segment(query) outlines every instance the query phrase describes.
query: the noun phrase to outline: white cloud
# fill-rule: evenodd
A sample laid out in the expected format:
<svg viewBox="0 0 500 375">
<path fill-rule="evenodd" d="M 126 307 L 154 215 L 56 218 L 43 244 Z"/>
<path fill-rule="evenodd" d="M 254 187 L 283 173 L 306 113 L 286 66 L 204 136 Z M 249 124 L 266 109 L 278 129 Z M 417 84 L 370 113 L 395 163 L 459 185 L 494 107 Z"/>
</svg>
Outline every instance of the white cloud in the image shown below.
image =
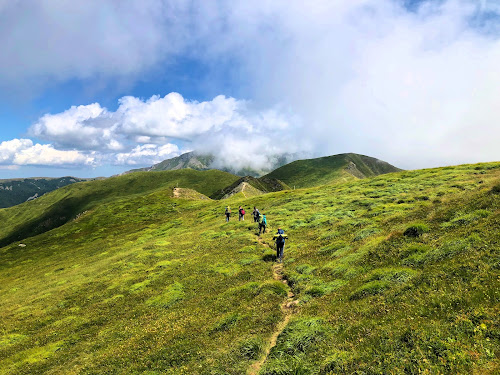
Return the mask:
<svg viewBox="0 0 500 375">
<path fill-rule="evenodd" d="M 217 96 L 212 101 L 198 102 L 187 102 L 179 93 L 170 93 L 164 97 L 154 96 L 145 102 L 137 98 L 128 96 L 120 99 L 120 105 L 116 113 L 116 117 L 120 118 L 120 127 L 123 133 L 143 136 L 158 137 L 184 138 L 189 139 L 198 134 L 222 127 L 228 123 L 234 124 L 240 110 L 244 108 L 244 103 L 233 98 L 227 98 L 223 96 Z"/>
<path fill-rule="evenodd" d="M 5 141 L 0 144 L 0 165 L 14 170 L 17 166 L 29 165 L 54 166 L 87 165 L 90 166 L 94 164 L 95 160 L 91 155 L 86 155 L 78 151 L 72 150 L 71 151 L 57 150 L 51 145 L 34 144 L 30 139 L 15 139 L 10 141 Z"/>
<path fill-rule="evenodd" d="M 106 2 L 91 0 L 64 2 L 56 2 L 49 0 L 42 0 L 34 2 L 11 1 L 0 4 L 0 44 L 2 48 L 2 56 L 0 60 L 0 87 L 4 85 L 14 90 L 20 88 L 33 90 L 58 81 L 62 82 L 69 79 L 94 79 L 104 81 L 113 78 L 137 78 L 137 75 L 157 65 L 162 58 L 177 51 L 181 35 L 171 31 L 176 24 L 174 11 L 176 7 L 165 2 L 153 0 L 132 1 L 125 3 L 114 1 Z"/>
<path fill-rule="evenodd" d="M 0 164 L 6 164 L 11 163 L 13 159 L 18 152 L 22 150 L 27 149 L 33 146 L 33 142 L 28 139 L 15 139 L 8 141 L 4 141 L 0 143 Z"/>
<path fill-rule="evenodd" d="M 118 150 L 122 147 L 118 141 L 112 138 L 112 120 L 111 116 L 106 109 L 101 107 L 97 102 L 89 105 L 72 106 L 71 108 L 61 113 L 55 115 L 47 114 L 41 117 L 36 124 L 31 127 L 30 134 L 36 137 L 49 140 L 60 147 L 70 148 L 75 147 L 93 150 L 105 149 Z"/>
<path fill-rule="evenodd" d="M 111 112 L 96 103 L 89 105 L 73 107 L 61 113 L 44 115 L 30 129 L 31 134 L 63 148 L 74 148 L 85 153 L 92 151 L 98 152 L 102 160 L 111 162 L 118 165 L 144 165 L 156 163 L 180 153 L 179 147 L 171 142 L 188 141 L 189 147 L 200 151 L 215 154 L 217 166 L 231 165 L 240 168 L 250 166 L 256 168 L 262 168 L 268 165 L 269 157 L 286 152 L 295 152 L 304 147 L 304 143 L 299 144 L 293 140 L 291 129 L 298 122 L 293 116 L 278 108 L 272 109 L 263 109 L 253 108 L 249 102 L 223 96 L 218 96 L 210 101 L 199 102 L 185 100 L 179 93 L 170 93 L 164 97 L 154 96 L 147 100 L 128 96 L 119 100 L 119 106 L 115 112 Z"/>
<path fill-rule="evenodd" d="M 234 2 L 225 10 L 207 7 L 216 14 L 206 18 L 225 19 L 224 32 L 213 26 L 214 33 L 205 33 L 207 52 L 214 60 L 229 55 L 238 62 L 234 76 L 247 77 L 244 83 L 250 88 L 249 96 L 262 103 L 285 103 L 302 119 L 306 126 L 292 130 L 295 139 L 308 140 L 321 155 L 345 152 L 357 152 L 379 157 L 404 168 L 414 168 L 500 159 L 500 113 L 497 109 L 500 98 L 500 11 L 492 0 L 483 2 L 483 9 L 497 14 L 484 16 L 480 11 L 480 2 L 471 0 L 423 1 L 413 13 L 404 8 L 401 1 L 369 0 L 294 2 L 276 0 L 265 4 L 258 2 Z"/>
<path fill-rule="evenodd" d="M 170 143 L 161 146 L 150 144 L 139 145 L 129 152 L 125 153 L 118 153 L 114 158 L 114 163 L 117 165 L 152 165 L 162 161 L 179 155 L 180 153 L 178 146 Z"/>
</svg>

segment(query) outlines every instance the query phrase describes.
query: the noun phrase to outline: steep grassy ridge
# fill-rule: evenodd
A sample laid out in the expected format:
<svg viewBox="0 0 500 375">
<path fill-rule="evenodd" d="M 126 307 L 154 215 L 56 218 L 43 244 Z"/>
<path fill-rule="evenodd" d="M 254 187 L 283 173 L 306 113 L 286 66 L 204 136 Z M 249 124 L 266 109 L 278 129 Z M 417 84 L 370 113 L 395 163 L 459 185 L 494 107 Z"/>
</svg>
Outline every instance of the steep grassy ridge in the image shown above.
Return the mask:
<svg viewBox="0 0 500 375">
<path fill-rule="evenodd" d="M 264 351 L 267 342 L 284 317 L 280 307 L 287 296 L 286 285 L 272 279 L 271 264 L 273 257 L 271 233 L 257 241 L 253 222 L 223 221 L 224 205 L 260 208 L 268 217 L 271 232 L 279 225 L 289 234 L 283 272 L 300 303 L 263 366 L 259 374 L 336 374 L 499 373 L 500 337 L 500 234 L 500 162 L 397 173 L 317 188 L 279 192 L 245 199 L 238 195 L 223 201 L 173 199 L 170 188 L 107 201 L 80 218 L 49 232 L 25 240 L 23 249 L 15 243 L 0 249 L 0 367 L 5 374 L 57 373 L 82 374 L 108 373 L 121 374 L 244 374 Z"/>
<path fill-rule="evenodd" d="M 351 180 L 358 178 L 372 177 L 377 175 L 399 171 L 401 170 L 383 161 L 367 156 L 352 153 L 348 153 L 313 159 L 299 160 L 283 166 L 266 175 L 265 177 L 277 179 L 290 186 L 299 188 L 319 186 L 335 182 L 339 182 Z"/>
<path fill-rule="evenodd" d="M 61 188 L 34 201 L 5 209 L 0 209 L 0 220 L 3 224 L 0 230 L 0 246 L 38 234 L 62 225 L 85 211 L 89 210 L 98 205 L 115 199 L 129 196 L 140 195 L 159 189 L 179 187 L 184 188 L 192 188 L 205 195 L 210 195 L 235 181 L 238 177 L 218 170 L 202 171 L 187 170 L 167 171 L 155 173 L 140 172 L 111 178 L 104 180 L 91 181 L 71 185 Z"/>
</svg>

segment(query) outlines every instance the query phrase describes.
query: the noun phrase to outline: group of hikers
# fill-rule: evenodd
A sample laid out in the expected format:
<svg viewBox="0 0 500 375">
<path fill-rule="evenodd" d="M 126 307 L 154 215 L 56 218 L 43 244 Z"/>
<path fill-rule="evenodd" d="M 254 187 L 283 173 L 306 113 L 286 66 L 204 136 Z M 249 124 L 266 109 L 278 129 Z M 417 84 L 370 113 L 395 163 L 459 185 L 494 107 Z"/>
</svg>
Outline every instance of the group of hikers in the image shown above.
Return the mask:
<svg viewBox="0 0 500 375">
<path fill-rule="evenodd" d="M 284 234 L 284 230 L 279 226 L 277 232 L 272 239 L 275 240 L 276 248 L 276 257 L 278 262 L 283 262 L 283 254 L 285 245 L 285 241 L 288 237 Z M 263 212 L 261 216 L 261 212 L 254 206 L 252 214 L 254 221 L 254 223 L 258 223 L 259 233 L 259 237 L 262 233 L 266 233 L 267 221 L 266 215 Z M 246 213 L 243 207 L 239 205 L 238 214 L 238 221 L 244 221 L 245 213 Z M 225 209 L 225 214 L 226 222 L 229 222 L 231 215 L 231 210 L 228 205 Z"/>
</svg>

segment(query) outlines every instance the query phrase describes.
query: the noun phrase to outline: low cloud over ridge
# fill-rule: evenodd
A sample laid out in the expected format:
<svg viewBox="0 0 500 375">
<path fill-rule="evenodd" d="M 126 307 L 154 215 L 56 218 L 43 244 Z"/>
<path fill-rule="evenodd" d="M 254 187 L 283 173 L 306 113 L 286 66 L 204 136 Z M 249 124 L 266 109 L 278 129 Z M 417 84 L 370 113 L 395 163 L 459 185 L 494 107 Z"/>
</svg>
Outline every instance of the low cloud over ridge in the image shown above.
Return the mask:
<svg viewBox="0 0 500 375">
<path fill-rule="evenodd" d="M 298 126 L 294 117 L 278 109 L 255 109 L 249 102 L 217 95 L 212 101 L 199 102 L 185 100 L 179 93 L 171 93 L 163 97 L 154 96 L 145 101 L 134 97 L 122 97 L 116 111 L 109 111 L 98 103 L 76 106 L 57 114 L 44 114 L 29 130 L 30 136 L 50 143 L 45 145 L 37 144 L 25 139 L 3 142 L 0 148 L 0 163 L 18 165 L 100 165 L 105 164 L 137 166 L 153 164 L 187 151 L 194 150 L 215 155 L 214 166 L 239 169 L 248 167 L 258 169 L 267 168 L 271 158 L 286 152 L 291 153 L 308 148 L 306 143 L 296 144 L 294 133 Z"/>
</svg>

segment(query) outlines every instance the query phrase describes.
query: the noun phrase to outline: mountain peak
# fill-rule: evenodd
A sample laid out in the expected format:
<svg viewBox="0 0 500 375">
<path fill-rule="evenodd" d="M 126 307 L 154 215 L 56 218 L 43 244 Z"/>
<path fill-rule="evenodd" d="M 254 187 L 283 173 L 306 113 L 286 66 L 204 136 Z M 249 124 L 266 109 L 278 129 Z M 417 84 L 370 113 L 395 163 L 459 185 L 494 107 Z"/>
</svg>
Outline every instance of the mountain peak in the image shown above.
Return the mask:
<svg viewBox="0 0 500 375">
<path fill-rule="evenodd" d="M 298 188 L 309 187 L 327 184 L 337 181 L 346 181 L 354 178 L 357 179 L 376 176 L 382 174 L 400 171 L 402 170 L 384 161 L 369 156 L 352 153 L 346 153 L 311 159 L 297 160 L 281 167 L 266 175 L 265 177 L 274 178 L 282 181 L 290 186 L 294 186 Z"/>
</svg>

